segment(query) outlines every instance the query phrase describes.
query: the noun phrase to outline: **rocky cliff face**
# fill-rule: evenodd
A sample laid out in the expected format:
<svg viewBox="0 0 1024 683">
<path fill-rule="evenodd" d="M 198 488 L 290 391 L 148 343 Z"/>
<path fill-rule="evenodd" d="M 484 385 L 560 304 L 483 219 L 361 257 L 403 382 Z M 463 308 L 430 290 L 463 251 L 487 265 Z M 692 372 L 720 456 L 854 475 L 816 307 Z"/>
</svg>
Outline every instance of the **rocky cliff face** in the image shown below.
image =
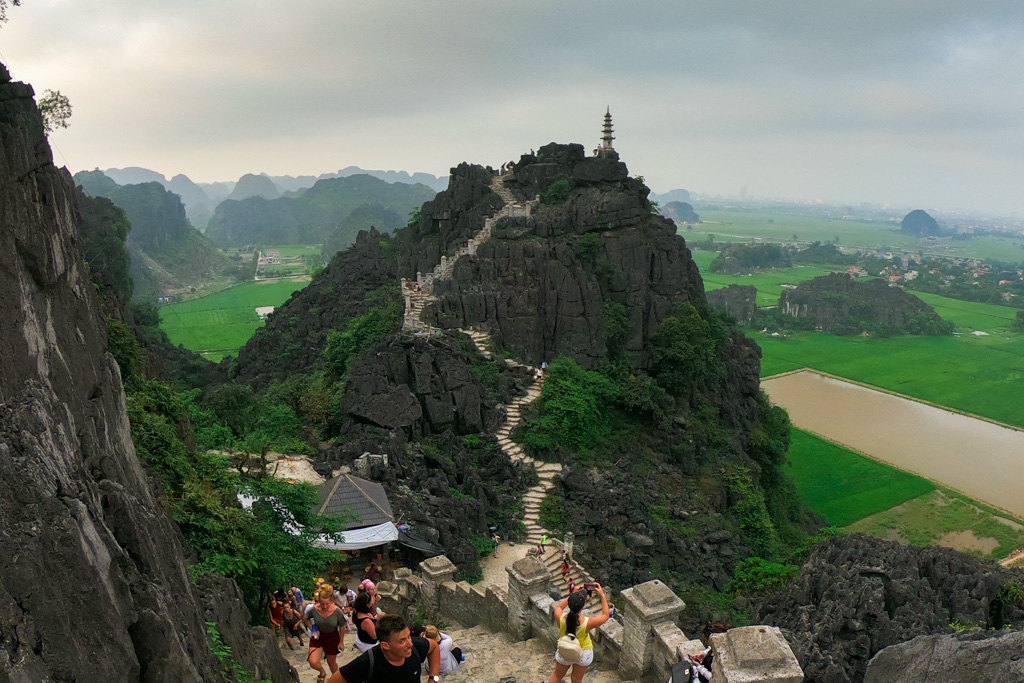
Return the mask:
<svg viewBox="0 0 1024 683">
<path fill-rule="evenodd" d="M 4 323 L 0 327 L 0 529 L 5 547 L 0 562 L 0 679 L 16 681 L 222 681 L 221 666 L 207 645 L 205 621 L 215 621 L 243 664 L 276 681 L 292 680 L 268 630 L 249 631 L 247 612 L 233 583 L 212 581 L 205 589 L 191 583 L 181 537 L 164 504 L 154 494 L 133 448 L 118 368 L 109 353 L 96 299 L 79 254 L 74 189 L 69 172 L 54 167 L 30 86 L 13 82 L 0 65 L 0 309 Z"/>
<path fill-rule="evenodd" d="M 756 301 L 757 290 L 753 285 L 731 285 L 727 287 L 707 292 L 707 301 L 711 306 L 735 319 L 738 324 L 745 325 L 753 321 L 758 312 Z"/>
<path fill-rule="evenodd" d="M 532 218 L 504 218 L 473 258 L 459 259 L 451 279 L 436 284 L 434 319 L 443 328 L 475 326 L 488 329 L 500 350 L 507 350 L 516 358 L 535 365 L 560 355 L 568 355 L 590 368 L 608 357 L 605 304 L 624 304 L 630 314 L 623 347 L 637 366 L 646 367 L 645 343 L 675 301 L 703 300 L 703 285 L 688 249 L 671 221 L 650 213 L 646 186 L 630 177 L 623 162 L 584 156 L 580 145 L 549 145 L 542 148 L 536 157 L 523 157 L 509 188 L 522 199 L 533 198 L 561 179 L 569 180 L 574 190 L 565 202 L 535 207 Z M 398 235 L 409 255 L 403 268 L 409 276 L 429 269 L 483 226 L 483 219 L 501 200 L 489 189 L 491 174 L 484 168 L 464 164 L 453 171 L 448 190 L 423 206 L 421 224 Z"/>
<path fill-rule="evenodd" d="M 920 636 L 908 642 L 886 648 L 873 657 L 868 666 L 864 681 L 868 683 L 924 683 L 941 680 L 974 680 L 989 683 L 1018 683 L 1024 680 L 1024 632 L 991 632 L 973 630 L 968 632 L 951 635 Z"/>
<path fill-rule="evenodd" d="M 931 306 L 899 288 L 890 287 L 882 280 L 857 281 L 844 273 L 833 273 L 804 282 L 793 289 L 783 291 L 779 303 L 779 312 L 798 319 L 809 325 L 837 334 L 858 334 L 864 332 L 885 336 L 896 334 L 952 334 L 953 325 L 941 319 Z"/>
<path fill-rule="evenodd" d="M 951 621 L 981 625 L 1024 627 L 1024 609 L 999 598 L 1001 586 L 1024 580 L 1024 572 L 1006 569 L 947 548 L 917 548 L 857 535 L 825 541 L 817 547 L 787 590 L 764 601 L 753 613 L 754 622 L 781 626 L 804 670 L 807 683 L 841 683 L 863 681 L 869 659 L 881 650 L 922 635 L 949 633 Z M 883 680 L 932 680 L 887 678 Z"/>
</svg>

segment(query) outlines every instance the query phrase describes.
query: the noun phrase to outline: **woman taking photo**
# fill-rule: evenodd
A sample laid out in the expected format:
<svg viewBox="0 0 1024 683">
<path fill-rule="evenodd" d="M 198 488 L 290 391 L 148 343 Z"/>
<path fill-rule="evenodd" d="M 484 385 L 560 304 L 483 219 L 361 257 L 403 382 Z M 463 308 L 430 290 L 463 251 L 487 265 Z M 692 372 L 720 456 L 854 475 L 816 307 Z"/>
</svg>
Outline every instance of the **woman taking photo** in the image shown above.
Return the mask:
<svg viewBox="0 0 1024 683">
<path fill-rule="evenodd" d="M 567 671 L 572 668 L 571 683 L 580 683 L 594 657 L 593 643 L 589 632 L 605 623 L 610 617 L 608 599 L 599 583 L 588 583 L 558 603 L 555 609 L 554 618 L 559 627 L 559 638 L 573 633 L 582 650 L 582 656 L 576 661 L 569 661 L 556 651 L 555 657 L 556 663 L 555 670 L 547 683 L 559 683 L 564 677 Z M 587 588 L 596 592 L 600 597 L 602 605 L 602 614 L 595 617 L 587 617 L 582 614 L 588 595 Z"/>
<path fill-rule="evenodd" d="M 343 612 L 334 604 L 332 587 L 324 583 L 316 594 L 316 601 L 306 609 L 305 617 L 310 635 L 308 662 L 313 669 L 318 671 L 317 683 L 323 683 L 327 675 L 321 662 L 321 649 L 332 673 L 338 671 L 337 656 L 344 648 L 343 637 L 344 619 Z"/>
</svg>

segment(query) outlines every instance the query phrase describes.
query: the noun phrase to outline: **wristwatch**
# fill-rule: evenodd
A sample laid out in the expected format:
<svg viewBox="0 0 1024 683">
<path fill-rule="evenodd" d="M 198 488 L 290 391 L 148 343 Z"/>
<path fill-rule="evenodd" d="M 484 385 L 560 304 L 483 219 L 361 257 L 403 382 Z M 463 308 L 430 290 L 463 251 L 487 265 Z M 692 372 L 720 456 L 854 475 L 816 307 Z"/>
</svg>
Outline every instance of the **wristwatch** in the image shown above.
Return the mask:
<svg viewBox="0 0 1024 683">
<path fill-rule="evenodd" d="M 440 676 L 436 675 L 432 675 L 434 676 L 430 676 L 428 680 L 432 682 L 433 683 L 439 683 L 440 681 Z"/>
</svg>

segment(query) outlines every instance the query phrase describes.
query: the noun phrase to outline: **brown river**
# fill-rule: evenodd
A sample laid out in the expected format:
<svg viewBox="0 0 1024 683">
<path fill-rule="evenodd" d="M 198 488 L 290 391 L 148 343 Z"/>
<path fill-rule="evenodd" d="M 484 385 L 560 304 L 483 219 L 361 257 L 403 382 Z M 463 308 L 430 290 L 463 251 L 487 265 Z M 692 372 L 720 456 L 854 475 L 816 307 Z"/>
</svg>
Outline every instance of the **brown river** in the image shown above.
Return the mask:
<svg viewBox="0 0 1024 683">
<path fill-rule="evenodd" d="M 787 409 L 794 425 L 904 470 L 915 473 L 960 491 L 974 498 L 1005 510 L 1019 517 L 1024 517 L 1024 431 L 1009 428 L 806 370 L 762 380 L 761 385 L 774 403 Z"/>
</svg>

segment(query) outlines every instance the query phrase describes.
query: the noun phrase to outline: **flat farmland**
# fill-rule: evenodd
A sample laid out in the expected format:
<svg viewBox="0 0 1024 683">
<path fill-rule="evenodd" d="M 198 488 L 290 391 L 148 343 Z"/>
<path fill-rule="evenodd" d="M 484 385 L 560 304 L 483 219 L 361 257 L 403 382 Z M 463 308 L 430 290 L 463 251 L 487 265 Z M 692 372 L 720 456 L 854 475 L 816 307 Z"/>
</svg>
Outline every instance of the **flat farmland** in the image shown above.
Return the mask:
<svg viewBox="0 0 1024 683">
<path fill-rule="evenodd" d="M 869 248 L 887 247 L 914 252 L 919 250 L 931 255 L 948 257 L 959 256 L 1019 263 L 1024 263 L 1024 242 L 1020 238 L 989 235 L 954 241 L 950 238 L 919 239 L 899 232 L 899 222 L 842 219 L 765 211 L 726 210 L 702 208 L 699 204 L 695 208 L 704 222 L 693 226 L 692 230 L 683 228 L 679 231 L 689 242 L 706 240 L 712 234 L 716 242 L 749 241 L 753 239 L 781 242 L 793 241 L 794 237 L 801 242 L 830 242 L 839 237 L 839 246 Z"/>
<path fill-rule="evenodd" d="M 218 360 L 223 356 L 237 351 L 263 323 L 255 312 L 256 307 L 278 306 L 288 300 L 293 292 L 302 289 L 307 283 L 304 278 L 246 282 L 210 295 L 160 307 L 161 327 L 168 335 L 172 343 L 201 353 L 212 360 Z"/>
</svg>

